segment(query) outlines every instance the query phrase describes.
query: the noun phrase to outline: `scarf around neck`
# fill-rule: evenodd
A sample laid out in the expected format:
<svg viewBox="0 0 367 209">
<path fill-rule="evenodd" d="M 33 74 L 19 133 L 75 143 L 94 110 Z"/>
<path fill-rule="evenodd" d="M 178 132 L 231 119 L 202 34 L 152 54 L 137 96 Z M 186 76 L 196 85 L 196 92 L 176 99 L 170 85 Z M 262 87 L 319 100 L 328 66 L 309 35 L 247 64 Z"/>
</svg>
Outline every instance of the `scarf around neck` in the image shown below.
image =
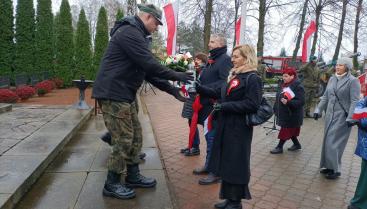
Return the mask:
<svg viewBox="0 0 367 209">
<path fill-rule="evenodd" d="M 232 68 L 229 73 L 229 75 L 227 79 L 227 83 L 229 83 L 232 79 L 236 77 L 237 74 L 255 71 L 257 71 L 256 67 L 246 65 L 242 65 L 242 66 L 236 68 Z"/>
</svg>

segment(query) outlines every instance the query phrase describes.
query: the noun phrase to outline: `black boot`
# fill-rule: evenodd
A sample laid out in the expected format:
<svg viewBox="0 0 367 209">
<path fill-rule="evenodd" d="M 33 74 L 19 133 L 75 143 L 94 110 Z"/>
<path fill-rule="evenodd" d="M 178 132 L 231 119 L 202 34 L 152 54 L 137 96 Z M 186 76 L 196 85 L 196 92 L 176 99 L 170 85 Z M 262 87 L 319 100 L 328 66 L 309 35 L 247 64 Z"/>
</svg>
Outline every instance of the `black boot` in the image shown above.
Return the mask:
<svg viewBox="0 0 367 209">
<path fill-rule="evenodd" d="M 133 164 L 135 165 L 127 165 L 127 175 L 125 179 L 126 184 L 129 186 L 133 187 L 150 188 L 155 186 L 156 184 L 156 180 L 153 178 L 146 177 L 140 174 L 140 172 L 138 164 Z"/>
<path fill-rule="evenodd" d="M 297 137 L 292 137 L 292 139 L 293 145 L 289 148 L 287 149 L 290 151 L 296 151 L 301 149 L 302 148 L 301 145 L 298 140 Z"/>
<path fill-rule="evenodd" d="M 224 208 L 227 209 L 242 209 L 242 204 L 240 200 L 238 201 L 229 200 L 229 201 L 226 207 Z"/>
<path fill-rule="evenodd" d="M 229 200 L 225 200 L 221 202 L 215 204 L 214 207 L 218 209 L 225 209 L 229 202 Z"/>
<path fill-rule="evenodd" d="M 103 190 L 103 195 L 106 196 L 113 197 L 121 199 L 130 199 L 135 197 L 136 195 L 134 190 L 128 187 L 120 182 L 120 174 L 110 171 L 108 171 L 107 177 Z"/>
<path fill-rule="evenodd" d="M 142 160 L 144 160 L 146 156 L 146 153 L 142 152 L 139 153 L 139 158 Z"/>
<path fill-rule="evenodd" d="M 107 132 L 100 137 L 102 141 L 103 141 L 108 144 L 111 145 L 112 137 L 110 133 L 108 132 Z"/>
<path fill-rule="evenodd" d="M 269 152 L 272 154 L 279 154 L 283 153 L 283 146 L 285 142 L 284 140 L 279 140 L 279 142 L 277 146 L 272 150 Z"/>
</svg>

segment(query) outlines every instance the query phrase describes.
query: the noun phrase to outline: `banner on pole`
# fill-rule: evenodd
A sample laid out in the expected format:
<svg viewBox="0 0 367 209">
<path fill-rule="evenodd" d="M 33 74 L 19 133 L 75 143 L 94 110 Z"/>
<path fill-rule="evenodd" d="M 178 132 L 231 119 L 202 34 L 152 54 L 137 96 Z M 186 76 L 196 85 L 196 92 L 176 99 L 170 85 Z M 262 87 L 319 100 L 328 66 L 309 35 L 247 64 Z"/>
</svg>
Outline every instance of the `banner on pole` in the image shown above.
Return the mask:
<svg viewBox="0 0 367 209">
<path fill-rule="evenodd" d="M 312 35 L 316 32 L 316 25 L 315 21 L 311 21 L 311 22 L 306 31 L 304 35 L 302 51 L 302 62 L 308 62 L 310 56 Z"/>
<path fill-rule="evenodd" d="M 167 31 L 168 32 L 167 39 L 167 55 L 169 56 L 175 54 L 176 50 L 176 45 L 177 25 L 177 10 L 178 10 L 171 2 L 163 7 L 166 21 Z"/>
</svg>

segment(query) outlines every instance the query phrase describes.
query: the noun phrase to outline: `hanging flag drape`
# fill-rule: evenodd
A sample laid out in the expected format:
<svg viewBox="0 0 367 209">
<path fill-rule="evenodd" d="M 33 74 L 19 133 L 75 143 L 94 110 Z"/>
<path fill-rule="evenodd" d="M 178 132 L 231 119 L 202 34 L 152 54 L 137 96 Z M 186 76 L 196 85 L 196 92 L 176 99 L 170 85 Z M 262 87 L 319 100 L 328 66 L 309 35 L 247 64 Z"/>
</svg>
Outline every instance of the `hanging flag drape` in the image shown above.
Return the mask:
<svg viewBox="0 0 367 209">
<path fill-rule="evenodd" d="M 311 22 L 304 35 L 302 51 L 302 62 L 308 62 L 310 54 L 311 46 L 311 40 L 312 34 L 316 32 L 316 25 L 315 21 L 311 21 Z"/>
<path fill-rule="evenodd" d="M 168 56 L 174 54 L 175 54 L 176 48 L 176 42 L 177 22 L 177 12 L 175 9 L 175 8 L 172 3 L 170 3 L 163 7 L 166 21 L 167 27 L 167 33 L 168 31 L 167 40 L 167 54 Z"/>
<path fill-rule="evenodd" d="M 239 45 L 240 37 L 241 23 L 241 18 L 239 18 L 236 23 L 235 28 L 236 41 L 236 45 Z"/>
</svg>

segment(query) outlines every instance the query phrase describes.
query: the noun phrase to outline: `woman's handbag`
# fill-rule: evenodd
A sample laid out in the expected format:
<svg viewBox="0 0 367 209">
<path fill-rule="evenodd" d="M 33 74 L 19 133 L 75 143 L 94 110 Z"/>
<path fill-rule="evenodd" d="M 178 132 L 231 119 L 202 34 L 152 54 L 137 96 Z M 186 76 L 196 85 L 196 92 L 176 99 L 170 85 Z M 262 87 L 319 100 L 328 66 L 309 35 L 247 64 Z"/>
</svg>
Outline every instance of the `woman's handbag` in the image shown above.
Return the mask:
<svg viewBox="0 0 367 209">
<path fill-rule="evenodd" d="M 259 108 L 258 109 L 256 113 L 246 114 L 245 119 L 246 124 L 249 126 L 256 126 L 264 123 L 270 119 L 272 117 L 273 113 L 273 109 L 272 107 L 264 97 L 263 97 Z"/>
<path fill-rule="evenodd" d="M 264 123 L 270 119 L 272 117 L 273 113 L 273 109 L 272 107 L 264 97 L 263 97 L 261 101 L 260 106 L 257 111 L 256 113 L 246 114 L 245 119 L 245 123 L 249 126 L 256 126 Z M 246 86 L 248 86 L 248 81 L 250 76 L 256 73 L 251 73 L 253 74 L 248 75 L 246 79 Z"/>
</svg>

